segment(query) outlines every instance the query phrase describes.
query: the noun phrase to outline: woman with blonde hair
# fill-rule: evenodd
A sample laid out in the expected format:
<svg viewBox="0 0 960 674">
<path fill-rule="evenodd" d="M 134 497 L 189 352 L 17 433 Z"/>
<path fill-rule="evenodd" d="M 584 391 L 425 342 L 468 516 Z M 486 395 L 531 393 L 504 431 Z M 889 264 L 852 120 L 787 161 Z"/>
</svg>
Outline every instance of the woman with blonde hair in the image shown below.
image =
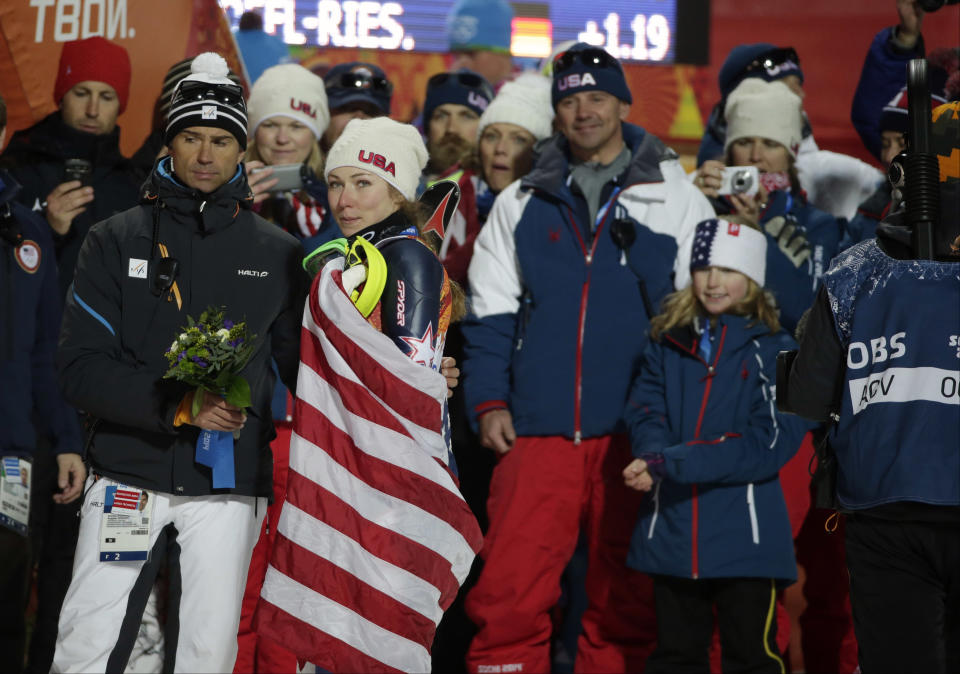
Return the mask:
<svg viewBox="0 0 960 674">
<path fill-rule="evenodd" d="M 263 590 L 257 626 L 267 637 L 284 639 L 299 657 L 329 672 L 390 671 L 428 671 L 436 625 L 456 595 L 483 540 L 478 525 L 458 490 L 447 431 L 447 388 L 439 371 L 447 327 L 457 314 L 452 284 L 437 256 L 414 196 L 428 153 L 416 128 L 381 117 L 351 120 L 330 149 L 325 170 L 331 209 L 345 238 L 329 242 L 304 262 L 309 271 L 316 272 L 304 313 L 295 427 L 290 456 L 290 482 L 278 526 L 280 539 Z M 310 561 L 301 565 L 288 553 L 297 547 L 310 549 Z M 383 624 L 384 609 L 393 617 Z"/>
<path fill-rule="evenodd" d="M 259 214 L 304 242 L 308 251 L 340 235 L 329 212 L 325 185 L 322 180 L 324 157 L 319 144 L 330 119 L 324 82 L 321 78 L 302 66 L 295 64 L 281 64 L 267 69 L 253 85 L 248 103 L 250 140 L 245 159 L 249 183 L 254 193 Z M 299 188 L 278 190 L 278 166 L 299 166 Z"/>
<path fill-rule="evenodd" d="M 456 284 L 451 282 L 437 255 L 439 239 L 428 240 L 423 228 L 427 215 L 415 198 L 420 175 L 427 161 L 427 152 L 419 133 L 412 126 L 381 117 L 351 120 L 330 150 L 325 169 L 330 207 L 339 229 L 350 243 L 361 237 L 379 250 L 385 265 L 387 282 L 372 311 L 364 313 L 379 330 L 392 337 L 399 348 L 423 365 L 438 368 L 448 324 L 463 315 L 463 296 Z M 412 338 L 424 339 L 428 333 L 433 335 L 434 343 L 414 353 L 410 346 Z M 408 294 L 402 300 L 396 296 L 401 283 Z M 420 362 L 426 352 L 431 358 Z"/>
</svg>

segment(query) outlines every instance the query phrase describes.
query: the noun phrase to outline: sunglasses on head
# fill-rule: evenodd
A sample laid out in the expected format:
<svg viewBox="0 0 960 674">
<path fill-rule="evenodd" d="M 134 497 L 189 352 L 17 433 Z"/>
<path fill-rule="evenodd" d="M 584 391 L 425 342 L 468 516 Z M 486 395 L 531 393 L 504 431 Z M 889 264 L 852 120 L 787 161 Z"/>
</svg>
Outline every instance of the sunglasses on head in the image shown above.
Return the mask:
<svg viewBox="0 0 960 674">
<path fill-rule="evenodd" d="M 179 85 L 173 98 L 172 105 L 182 101 L 214 100 L 225 104 L 245 110 L 246 108 L 242 87 L 234 84 L 213 84 L 191 80 L 186 80 Z"/>
<path fill-rule="evenodd" d="M 744 70 L 745 73 L 755 72 L 760 70 L 764 70 L 773 75 L 783 71 L 795 70 L 799 70 L 800 61 L 796 51 L 792 48 L 779 48 L 774 50 L 767 52 L 752 61 Z"/>
<path fill-rule="evenodd" d="M 331 88 L 340 88 L 352 90 L 357 90 L 370 89 L 388 96 L 392 94 L 393 86 L 386 78 L 373 76 L 362 72 L 348 72 L 341 75 L 328 85 Z"/>
<path fill-rule="evenodd" d="M 456 81 L 460 85 L 471 88 L 480 88 L 485 96 L 489 99 L 493 99 L 493 93 L 488 83 L 480 76 L 473 73 L 463 72 L 446 72 L 433 75 L 428 81 L 428 89 L 437 86 L 441 86 L 450 80 Z"/>
<path fill-rule="evenodd" d="M 604 50 L 599 48 L 588 49 L 562 52 L 555 57 L 553 63 L 553 72 L 556 74 L 567 70 L 574 66 L 579 62 L 585 66 L 593 68 L 598 68 L 613 67 L 620 70 L 621 68 L 620 62 Z"/>
</svg>

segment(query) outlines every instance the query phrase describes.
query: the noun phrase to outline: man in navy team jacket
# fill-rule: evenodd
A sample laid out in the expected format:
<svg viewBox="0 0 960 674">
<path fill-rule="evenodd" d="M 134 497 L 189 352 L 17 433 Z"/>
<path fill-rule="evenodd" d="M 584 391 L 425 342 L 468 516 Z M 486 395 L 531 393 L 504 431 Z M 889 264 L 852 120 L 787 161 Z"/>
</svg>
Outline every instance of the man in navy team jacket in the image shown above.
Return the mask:
<svg viewBox="0 0 960 674">
<path fill-rule="evenodd" d="M 0 456 L 31 460 L 30 468 L 20 474 L 32 474 L 29 538 L 0 525 L 0 617 L 1 671 L 21 671 L 26 640 L 25 615 L 35 553 L 41 548 L 44 553 L 40 562 L 39 609 L 34 634 L 35 644 L 47 643 L 50 648 L 56 633 L 56 613 L 69 579 L 71 556 L 63 563 L 50 545 L 40 546 L 41 537 L 63 537 L 68 545 L 71 531 L 63 532 L 56 524 L 64 518 L 50 517 L 51 511 L 79 498 L 86 472 L 80 455 L 82 442 L 76 413 L 64 403 L 57 387 L 53 361 L 62 310 L 53 243 L 46 223 L 14 200 L 19 187 L 8 174 L 0 169 L 0 327 L 0 422 Z M 42 444 L 52 443 L 52 451 L 40 451 L 34 417 L 41 422 L 40 430 L 49 438 Z M 6 108 L 0 98 L 0 147 L 5 134 Z M 30 664 L 45 668 L 33 656 Z"/>
<path fill-rule="evenodd" d="M 490 525 L 483 552 L 485 567 L 465 606 L 479 629 L 466 658 L 469 671 L 549 671 L 550 610 L 559 597 L 559 580 L 584 528 L 590 565 L 586 585 L 589 601 L 578 646 L 577 671 L 640 671 L 656 637 L 649 578 L 625 568 L 626 551 L 640 500 L 623 485 L 619 470 L 629 461 L 630 451 L 620 418 L 632 376 L 645 343 L 649 319 L 666 293 L 689 282 L 690 243 L 696 223 L 714 215 L 707 201 L 687 179 L 672 150 L 641 128 L 625 123 L 632 98 L 619 63 L 602 50 L 580 42 L 554 61 L 552 98 L 560 133 L 542 143 L 534 170 L 502 191 L 477 239 L 469 274 L 473 313 L 462 329 L 467 343 L 464 382 L 468 412 L 479 426 L 481 441 L 501 455 L 490 487 Z"/>
</svg>

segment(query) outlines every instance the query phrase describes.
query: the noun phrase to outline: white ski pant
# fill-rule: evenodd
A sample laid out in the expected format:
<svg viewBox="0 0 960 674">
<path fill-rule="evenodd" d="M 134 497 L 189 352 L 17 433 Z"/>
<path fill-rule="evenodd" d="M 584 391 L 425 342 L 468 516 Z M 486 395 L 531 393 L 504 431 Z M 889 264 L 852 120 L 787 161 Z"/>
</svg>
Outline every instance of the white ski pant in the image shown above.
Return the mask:
<svg viewBox="0 0 960 674">
<path fill-rule="evenodd" d="M 237 633 L 248 566 L 266 510 L 266 498 L 234 495 L 176 496 L 165 493 L 153 493 L 154 506 L 150 536 L 151 553 L 149 561 L 99 562 L 99 536 L 105 488 L 119 483 L 107 478 L 90 479 L 83 500 L 80 529 L 71 583 L 61 610 L 53 672 L 123 672 L 136 640 L 142 615 L 159 568 L 165 562 L 169 564 L 170 583 L 165 640 L 165 672 L 232 672 L 237 652 Z"/>
</svg>

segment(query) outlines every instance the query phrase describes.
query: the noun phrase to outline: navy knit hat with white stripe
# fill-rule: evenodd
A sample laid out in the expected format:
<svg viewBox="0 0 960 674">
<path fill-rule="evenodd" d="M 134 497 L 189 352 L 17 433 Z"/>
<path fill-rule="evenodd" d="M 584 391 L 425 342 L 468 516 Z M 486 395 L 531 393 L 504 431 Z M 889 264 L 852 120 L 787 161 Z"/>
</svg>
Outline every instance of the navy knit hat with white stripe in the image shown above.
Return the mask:
<svg viewBox="0 0 960 674">
<path fill-rule="evenodd" d="M 192 60 L 191 73 L 179 82 L 172 98 L 165 136 L 165 142 L 168 146 L 177 134 L 185 129 L 193 127 L 212 127 L 222 129 L 232 134 L 244 150 L 247 144 L 247 113 L 242 89 L 228 78 L 229 70 L 226 62 L 220 55 L 213 52 L 205 52 Z"/>
<path fill-rule="evenodd" d="M 751 227 L 715 218 L 698 223 L 695 230 L 690 266 L 691 272 L 704 267 L 716 266 L 734 270 L 742 273 L 763 288 L 765 275 L 767 240 L 765 234 Z"/>
</svg>

